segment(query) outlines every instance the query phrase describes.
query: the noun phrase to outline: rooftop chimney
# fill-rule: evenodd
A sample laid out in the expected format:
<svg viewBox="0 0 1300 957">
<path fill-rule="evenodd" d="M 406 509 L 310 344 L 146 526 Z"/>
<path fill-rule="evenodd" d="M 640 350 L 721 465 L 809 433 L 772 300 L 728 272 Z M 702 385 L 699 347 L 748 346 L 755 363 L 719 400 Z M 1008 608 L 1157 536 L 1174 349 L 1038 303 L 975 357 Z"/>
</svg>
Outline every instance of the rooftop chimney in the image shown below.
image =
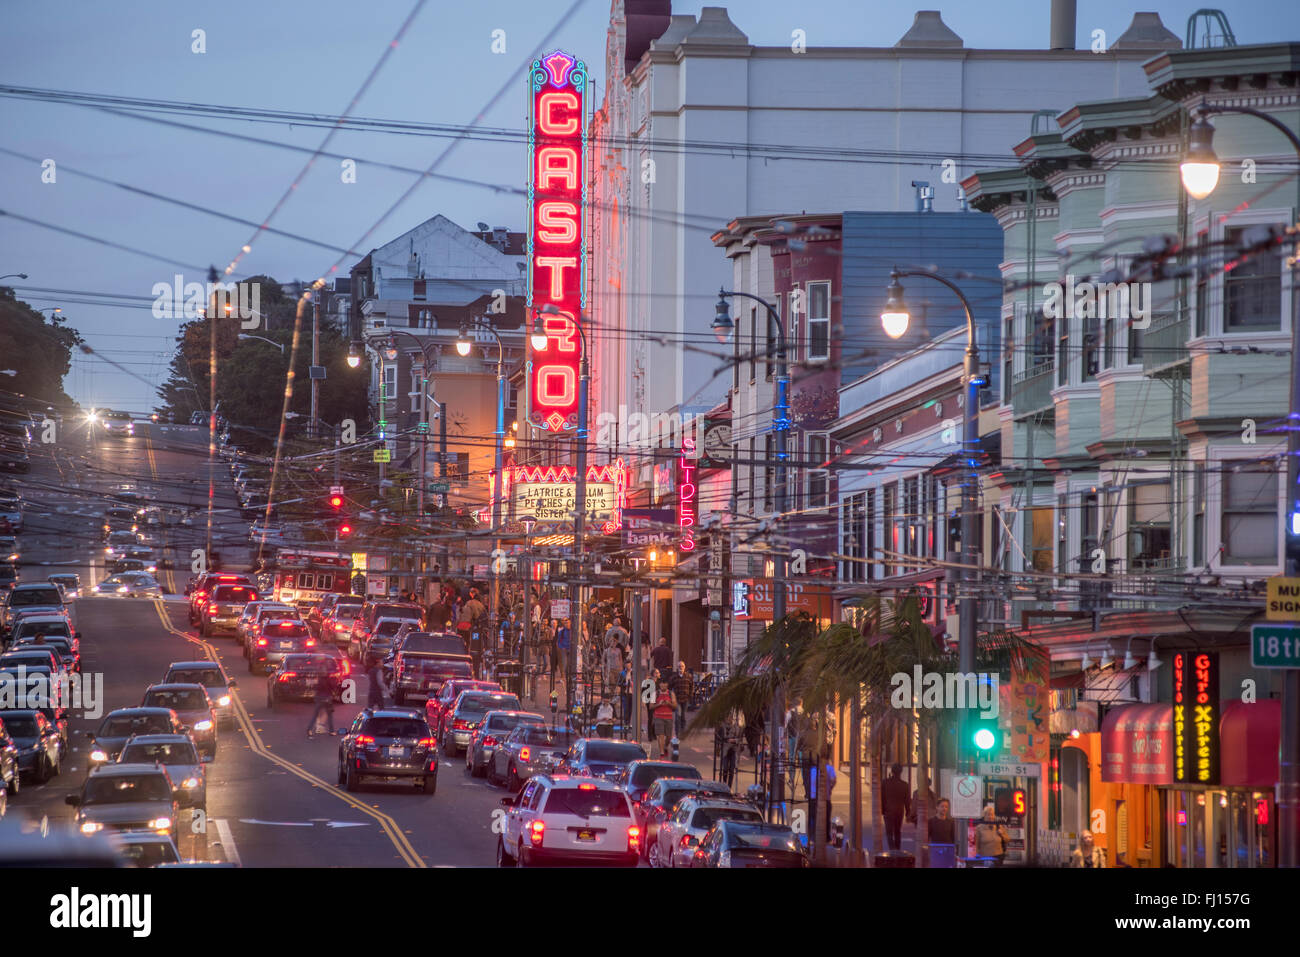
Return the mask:
<svg viewBox="0 0 1300 957">
<path fill-rule="evenodd" d="M 942 20 L 940 11 L 917 11 L 912 26 L 895 45 L 896 48 L 962 48 L 964 44 L 961 38 L 946 25 Z"/>
<path fill-rule="evenodd" d="M 1050 36 L 1050 50 L 1076 50 L 1075 38 L 1076 36 L 1077 0 L 1052 0 L 1051 7 Z"/>
</svg>

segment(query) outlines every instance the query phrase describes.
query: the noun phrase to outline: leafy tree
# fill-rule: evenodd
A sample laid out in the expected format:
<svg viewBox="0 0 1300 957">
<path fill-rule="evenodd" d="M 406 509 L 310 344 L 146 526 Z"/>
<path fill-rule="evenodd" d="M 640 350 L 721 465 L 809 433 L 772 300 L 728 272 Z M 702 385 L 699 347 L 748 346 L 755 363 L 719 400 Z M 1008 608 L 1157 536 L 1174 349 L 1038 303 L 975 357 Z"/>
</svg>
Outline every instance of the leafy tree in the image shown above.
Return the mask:
<svg viewBox="0 0 1300 957">
<path fill-rule="evenodd" d="M 70 370 L 72 350 L 84 342 L 78 331 L 63 324 L 66 320 L 58 315 L 49 319 L 23 302 L 15 299 L 12 288 L 0 286 L 0 367 L 15 370 L 17 374 L 0 378 L 0 391 L 23 394 L 38 402 L 66 409 L 74 408 L 76 404 L 64 390 L 62 382 Z"/>
</svg>

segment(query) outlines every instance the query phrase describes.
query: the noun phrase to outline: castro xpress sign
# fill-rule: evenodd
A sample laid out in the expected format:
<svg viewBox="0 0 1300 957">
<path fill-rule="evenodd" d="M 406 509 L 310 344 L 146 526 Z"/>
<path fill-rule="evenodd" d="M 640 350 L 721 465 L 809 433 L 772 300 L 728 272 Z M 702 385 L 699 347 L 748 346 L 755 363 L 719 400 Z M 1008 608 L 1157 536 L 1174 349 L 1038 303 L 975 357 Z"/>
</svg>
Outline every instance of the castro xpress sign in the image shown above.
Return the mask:
<svg viewBox="0 0 1300 957">
<path fill-rule="evenodd" d="M 528 293 L 528 317 L 536 315 L 544 306 L 553 305 L 560 313 L 542 315 L 547 347 L 537 350 L 529 343 L 528 375 L 530 399 L 529 422 L 553 432 L 576 428 L 579 402 L 578 391 L 582 341 L 577 325 L 585 304 L 585 268 L 583 214 L 585 190 L 585 99 L 588 81 L 584 63 L 558 50 L 533 64 L 530 74 Z"/>
</svg>

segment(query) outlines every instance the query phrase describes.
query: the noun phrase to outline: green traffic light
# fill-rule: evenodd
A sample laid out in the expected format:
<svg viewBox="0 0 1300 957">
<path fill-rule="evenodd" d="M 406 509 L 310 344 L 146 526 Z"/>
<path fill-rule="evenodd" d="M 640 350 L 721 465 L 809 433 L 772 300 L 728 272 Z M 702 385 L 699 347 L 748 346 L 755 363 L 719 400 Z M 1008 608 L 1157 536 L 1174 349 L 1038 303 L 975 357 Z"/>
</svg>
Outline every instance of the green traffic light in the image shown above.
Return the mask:
<svg viewBox="0 0 1300 957">
<path fill-rule="evenodd" d="M 974 743 L 977 749 L 984 751 L 991 750 L 995 743 L 995 737 L 992 731 L 987 728 L 979 728 L 974 735 Z"/>
</svg>

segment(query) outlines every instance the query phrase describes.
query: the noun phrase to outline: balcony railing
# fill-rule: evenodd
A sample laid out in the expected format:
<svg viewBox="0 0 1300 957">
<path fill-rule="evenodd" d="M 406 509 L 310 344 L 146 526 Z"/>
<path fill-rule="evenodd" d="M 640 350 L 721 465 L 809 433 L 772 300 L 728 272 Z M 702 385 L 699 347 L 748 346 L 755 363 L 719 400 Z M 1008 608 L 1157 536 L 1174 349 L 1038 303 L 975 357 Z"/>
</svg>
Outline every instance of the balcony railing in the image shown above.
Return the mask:
<svg viewBox="0 0 1300 957">
<path fill-rule="evenodd" d="M 1184 311 L 1182 317 L 1176 313 L 1154 316 L 1150 327 L 1143 331 L 1143 373 L 1151 374 L 1170 369 L 1190 361 L 1187 347 L 1190 325 L 1190 312 Z"/>
<path fill-rule="evenodd" d="M 1015 417 L 1019 418 L 1053 407 L 1051 393 L 1054 380 L 1055 362 L 1050 360 L 1015 375 L 1012 387 L 1011 403 Z"/>
</svg>

